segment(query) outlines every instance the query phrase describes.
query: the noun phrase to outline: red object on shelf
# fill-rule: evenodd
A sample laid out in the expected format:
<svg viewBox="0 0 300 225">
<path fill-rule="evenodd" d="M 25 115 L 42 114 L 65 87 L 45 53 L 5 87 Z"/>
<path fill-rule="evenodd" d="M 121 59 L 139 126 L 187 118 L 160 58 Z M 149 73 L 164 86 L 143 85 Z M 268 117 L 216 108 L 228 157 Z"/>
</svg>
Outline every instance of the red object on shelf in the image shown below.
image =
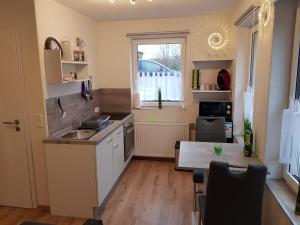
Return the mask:
<svg viewBox="0 0 300 225">
<path fill-rule="evenodd" d="M 230 90 L 230 85 L 231 81 L 229 72 L 225 69 L 223 69 L 219 71 L 217 79 L 218 86 L 220 90 Z"/>
</svg>

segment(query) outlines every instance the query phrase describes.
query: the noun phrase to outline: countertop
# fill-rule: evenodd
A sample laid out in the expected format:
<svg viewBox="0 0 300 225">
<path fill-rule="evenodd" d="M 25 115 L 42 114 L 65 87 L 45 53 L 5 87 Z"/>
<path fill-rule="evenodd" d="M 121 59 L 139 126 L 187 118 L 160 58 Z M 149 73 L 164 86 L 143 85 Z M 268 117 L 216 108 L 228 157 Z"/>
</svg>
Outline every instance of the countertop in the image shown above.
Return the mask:
<svg viewBox="0 0 300 225">
<path fill-rule="evenodd" d="M 114 120 L 113 123 L 106 128 L 102 130 L 88 140 L 79 140 L 65 139 L 61 138 L 61 135 L 58 135 L 58 134 L 52 137 L 48 137 L 43 140 L 43 143 L 52 144 L 70 144 L 89 145 L 96 145 L 100 143 L 104 138 L 110 134 L 124 123 L 126 119 L 127 119 L 133 115 L 134 114 L 130 114 L 122 120 Z M 59 133 L 62 134 L 67 131 L 63 131 Z"/>
</svg>

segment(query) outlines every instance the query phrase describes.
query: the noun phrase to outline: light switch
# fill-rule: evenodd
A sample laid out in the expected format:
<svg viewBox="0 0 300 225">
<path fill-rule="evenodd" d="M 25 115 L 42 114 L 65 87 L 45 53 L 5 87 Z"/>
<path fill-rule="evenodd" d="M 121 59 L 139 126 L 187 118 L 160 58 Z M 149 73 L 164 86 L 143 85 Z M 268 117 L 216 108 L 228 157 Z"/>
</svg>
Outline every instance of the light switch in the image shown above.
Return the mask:
<svg viewBox="0 0 300 225">
<path fill-rule="evenodd" d="M 95 113 L 99 113 L 100 112 L 100 108 L 99 107 L 95 107 L 94 110 Z"/>
</svg>

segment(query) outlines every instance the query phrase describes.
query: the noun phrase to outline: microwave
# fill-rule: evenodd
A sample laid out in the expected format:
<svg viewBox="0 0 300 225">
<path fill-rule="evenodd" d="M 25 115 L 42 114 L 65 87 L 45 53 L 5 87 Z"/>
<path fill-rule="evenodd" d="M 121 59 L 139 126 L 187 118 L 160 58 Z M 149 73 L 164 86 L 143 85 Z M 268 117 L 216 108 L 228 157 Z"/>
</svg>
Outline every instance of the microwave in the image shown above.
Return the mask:
<svg viewBox="0 0 300 225">
<path fill-rule="evenodd" d="M 206 117 L 219 117 L 232 118 L 232 102 L 227 101 L 225 102 L 200 102 L 199 105 L 199 116 Z"/>
</svg>

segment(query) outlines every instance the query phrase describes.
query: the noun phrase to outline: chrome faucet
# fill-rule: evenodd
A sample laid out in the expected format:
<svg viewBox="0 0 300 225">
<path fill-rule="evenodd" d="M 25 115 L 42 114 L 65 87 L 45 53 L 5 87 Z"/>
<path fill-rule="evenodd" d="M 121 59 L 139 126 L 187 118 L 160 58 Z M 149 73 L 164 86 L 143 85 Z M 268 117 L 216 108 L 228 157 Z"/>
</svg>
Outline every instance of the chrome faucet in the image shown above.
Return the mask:
<svg viewBox="0 0 300 225">
<path fill-rule="evenodd" d="M 79 129 L 81 125 L 81 121 L 77 121 L 73 120 L 72 122 L 72 126 L 73 130 L 78 130 Z"/>
</svg>

